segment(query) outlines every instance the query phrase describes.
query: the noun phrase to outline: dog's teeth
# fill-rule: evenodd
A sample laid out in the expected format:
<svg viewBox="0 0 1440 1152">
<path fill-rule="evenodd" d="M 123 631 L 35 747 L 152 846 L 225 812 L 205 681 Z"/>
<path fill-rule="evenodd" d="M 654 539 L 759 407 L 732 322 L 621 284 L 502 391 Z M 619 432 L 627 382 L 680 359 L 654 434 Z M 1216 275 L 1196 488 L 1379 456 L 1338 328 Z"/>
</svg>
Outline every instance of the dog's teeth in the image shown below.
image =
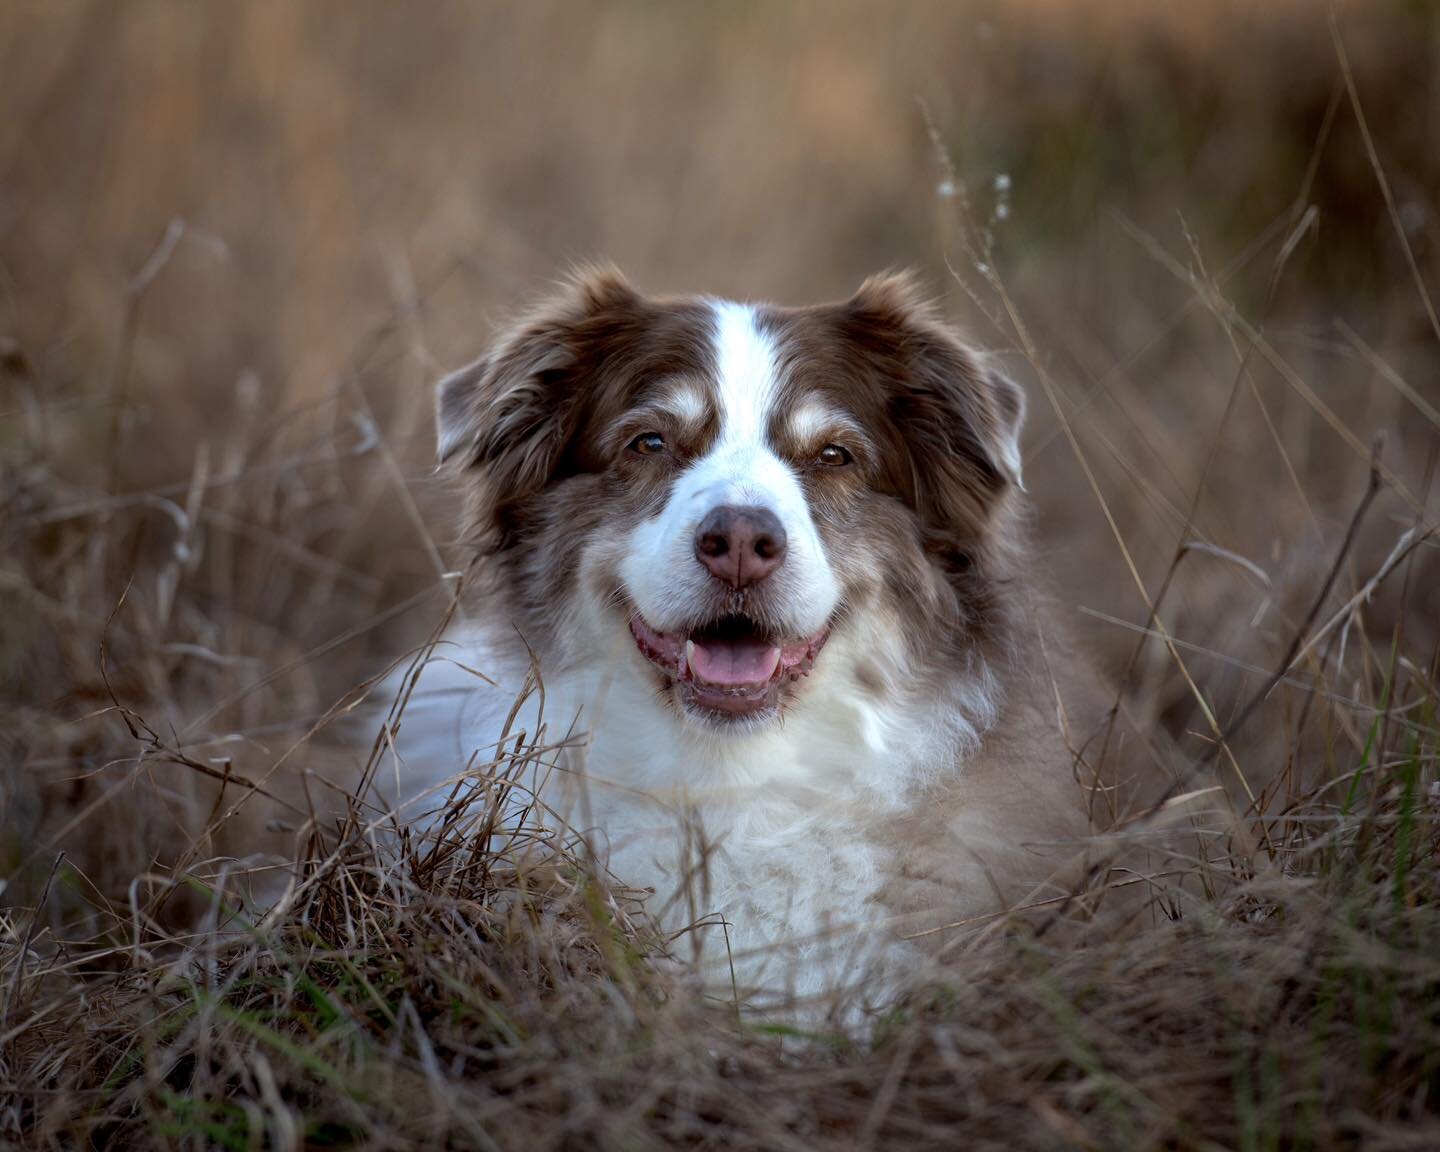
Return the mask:
<svg viewBox="0 0 1440 1152">
<path fill-rule="evenodd" d="M 694 649 L 694 644 L 693 640 L 687 640 L 684 646 L 679 673 L 683 678 L 688 672 L 693 676 L 692 667 L 692 656 Z"/>
</svg>

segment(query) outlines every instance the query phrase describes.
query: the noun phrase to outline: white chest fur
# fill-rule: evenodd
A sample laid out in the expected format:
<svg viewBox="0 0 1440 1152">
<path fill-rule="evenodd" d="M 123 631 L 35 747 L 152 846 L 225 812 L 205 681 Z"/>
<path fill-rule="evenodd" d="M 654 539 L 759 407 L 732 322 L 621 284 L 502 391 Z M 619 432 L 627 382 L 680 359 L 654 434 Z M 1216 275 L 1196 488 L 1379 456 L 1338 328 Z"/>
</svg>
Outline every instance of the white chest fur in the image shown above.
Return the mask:
<svg viewBox="0 0 1440 1152">
<path fill-rule="evenodd" d="M 851 637 L 836 637 L 800 706 L 779 725 L 746 734 L 708 731 L 683 720 L 659 697 L 633 651 L 617 650 L 613 660 L 548 679 L 511 720 L 509 752 L 521 738 L 532 753 L 522 775 L 567 826 L 583 834 L 601 863 L 625 886 L 654 889 L 647 906 L 663 928 L 675 932 L 699 921 L 710 926 L 677 940 L 677 955 L 703 942 L 702 965 L 715 984 L 728 984 L 732 968 L 740 985 L 805 994 L 829 986 L 872 958 L 876 941 L 885 938 L 885 912 L 878 902 L 897 847 L 886 839 L 887 825 L 918 801 L 939 764 L 957 772 L 994 710 L 994 691 L 984 679 L 957 681 L 956 696 L 923 709 L 894 699 L 887 705 L 848 676 Z M 416 798 L 439 791 L 469 765 L 490 771 L 525 673 L 478 637 L 467 636 L 425 669 L 395 741 L 401 762 L 381 775 L 381 784 L 415 812 L 434 807 Z M 458 665 L 482 669 L 499 681 L 492 688 Z"/>
</svg>

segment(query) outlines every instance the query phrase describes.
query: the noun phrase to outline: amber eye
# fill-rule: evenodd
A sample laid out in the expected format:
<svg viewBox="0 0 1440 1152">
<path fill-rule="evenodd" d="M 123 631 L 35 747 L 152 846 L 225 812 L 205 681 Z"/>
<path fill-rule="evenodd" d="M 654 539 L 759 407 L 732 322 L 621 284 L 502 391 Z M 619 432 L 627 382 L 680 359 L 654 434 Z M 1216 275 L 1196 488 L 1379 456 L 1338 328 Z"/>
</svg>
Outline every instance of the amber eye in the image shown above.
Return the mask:
<svg viewBox="0 0 1440 1152">
<path fill-rule="evenodd" d="M 853 457 L 846 449 L 837 445 L 826 445 L 817 455 L 816 462 L 821 465 L 829 467 L 840 467 L 852 463 Z"/>
<path fill-rule="evenodd" d="M 649 456 L 663 454 L 666 449 L 665 439 L 659 433 L 649 432 L 637 436 L 628 446 L 629 450 L 643 456 Z"/>
</svg>

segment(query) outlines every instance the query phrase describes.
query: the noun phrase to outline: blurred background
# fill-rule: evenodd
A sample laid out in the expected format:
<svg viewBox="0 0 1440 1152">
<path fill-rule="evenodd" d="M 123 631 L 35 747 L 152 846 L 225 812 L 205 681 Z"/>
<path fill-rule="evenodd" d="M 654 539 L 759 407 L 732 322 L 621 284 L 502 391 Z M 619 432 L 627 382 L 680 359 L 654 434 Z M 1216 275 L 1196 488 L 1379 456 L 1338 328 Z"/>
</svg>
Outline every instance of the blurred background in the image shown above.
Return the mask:
<svg viewBox="0 0 1440 1152">
<path fill-rule="evenodd" d="M 876 269 L 916 267 L 975 341 L 1000 355 L 1031 395 L 1025 457 L 1039 558 L 1080 649 L 1159 765 L 1206 739 L 1196 692 L 1223 717 L 1287 645 L 1341 543 L 1380 441 L 1384 484 L 1333 594 L 1336 603 L 1362 590 L 1411 527 L 1433 523 L 1440 333 L 1428 295 L 1440 293 L 1440 7 L 1420 0 L 1325 5 L 1307 0 L 1158 4 L 1149 2 L 568 4 L 7 0 L 0 8 L 0 668 L 5 680 L 3 863 L 11 874 L 67 845 L 74 865 L 107 892 L 148 868 L 221 847 L 194 841 L 227 775 L 281 784 L 360 684 L 436 625 L 453 567 L 451 497 L 431 473 L 430 384 L 480 352 L 496 326 L 578 259 L 613 259 L 643 288 L 806 302 L 843 295 Z M 1378 693 L 1396 620 L 1408 618 L 1418 667 L 1433 659 L 1440 567 L 1430 540 L 1305 676 L 1350 694 Z M 1191 668 L 1136 642 L 1151 598 L 1188 541 L 1161 613 Z M 1260 750 L 1257 780 L 1281 779 L 1284 757 Z M 1304 696 L 1278 694 L 1274 708 L 1292 721 Z M 1305 736 L 1277 723 L 1270 752 Z M 294 827 L 277 808 L 265 826 L 282 836 Z"/>
</svg>

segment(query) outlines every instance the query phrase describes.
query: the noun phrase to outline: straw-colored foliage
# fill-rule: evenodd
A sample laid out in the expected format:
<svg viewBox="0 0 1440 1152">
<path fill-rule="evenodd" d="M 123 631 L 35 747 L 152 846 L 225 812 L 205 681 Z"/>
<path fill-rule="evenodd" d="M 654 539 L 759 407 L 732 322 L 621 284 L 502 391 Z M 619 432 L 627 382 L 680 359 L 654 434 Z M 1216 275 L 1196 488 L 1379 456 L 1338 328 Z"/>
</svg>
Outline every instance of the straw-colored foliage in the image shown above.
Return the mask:
<svg viewBox="0 0 1440 1152">
<path fill-rule="evenodd" d="M 1440 1133 L 1440 297 L 1440 18 L 1427 3 L 1317 4 L 515 5 L 20 3 L 0 9 L 0 942 L 0 1143 L 30 1147 L 301 1148 L 1436 1148 Z M 512 822 L 513 839 L 491 836 L 517 762 L 463 764 L 424 834 L 377 806 L 366 780 L 397 768 L 384 735 L 404 711 L 375 685 L 425 654 L 456 603 L 467 558 L 451 545 L 454 499 L 430 471 L 429 382 L 480 349 L 495 322 L 574 258 L 614 258 L 643 287 L 805 300 L 844 293 L 876 267 L 916 264 L 1031 394 L 1025 454 L 1037 562 L 1095 691 L 1112 706 L 1100 728 L 1068 732 L 1091 807 L 1095 867 L 1073 897 L 950 929 L 944 962 L 878 1018 L 807 1005 L 792 1027 L 702 996 L 623 878 L 596 875 L 581 841 Z M 518 848 L 548 835 L 545 865 Z"/>
</svg>

